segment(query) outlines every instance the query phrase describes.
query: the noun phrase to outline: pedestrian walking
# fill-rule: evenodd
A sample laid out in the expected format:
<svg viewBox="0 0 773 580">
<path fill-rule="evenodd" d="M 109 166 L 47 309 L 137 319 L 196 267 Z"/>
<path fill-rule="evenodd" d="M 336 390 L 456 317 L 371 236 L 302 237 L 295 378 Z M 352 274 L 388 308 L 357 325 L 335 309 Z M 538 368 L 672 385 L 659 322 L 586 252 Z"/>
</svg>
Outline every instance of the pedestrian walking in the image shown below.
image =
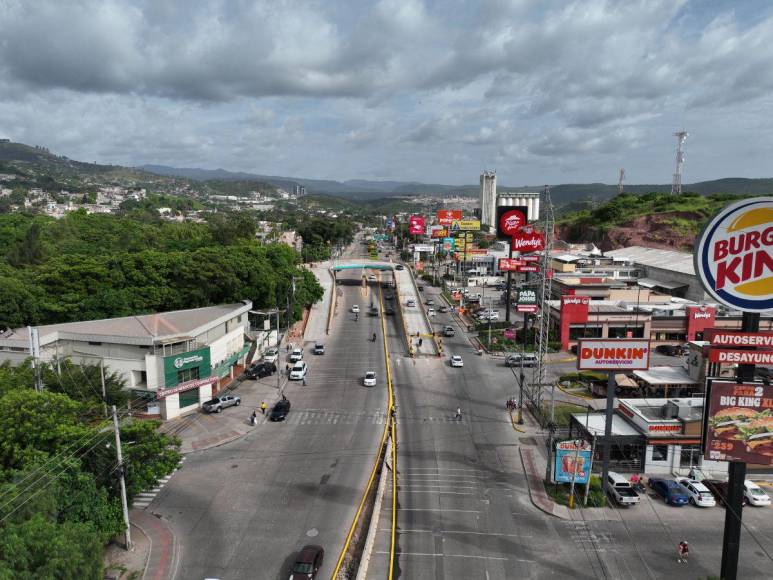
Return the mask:
<svg viewBox="0 0 773 580">
<path fill-rule="evenodd" d="M 262 414 L 265 415 L 266 409 L 267 409 L 267 405 L 265 401 L 262 401 L 260 405 L 260 409 Z"/>
<path fill-rule="evenodd" d="M 290 350 L 290 346 L 289 342 L 286 346 L 286 351 L 288 354 Z"/>
<path fill-rule="evenodd" d="M 421 338 L 419 338 L 418 345 L 420 348 L 423 344 L 423 339 Z"/>
<path fill-rule="evenodd" d="M 286 373 L 289 377 L 290 371 L 290 365 L 288 364 L 286 364 L 286 369 L 285 367 Z"/>
<path fill-rule="evenodd" d="M 307 384 L 307 380 L 305 375 L 302 379 L 302 383 L 305 387 Z"/>
<path fill-rule="evenodd" d="M 681 541 L 678 545 L 678 562 L 686 564 L 688 562 L 689 548 L 687 541 Z"/>
<path fill-rule="evenodd" d="M 255 426 L 257 423 L 257 414 L 255 410 L 254 409 L 250 417 L 250 421 L 252 426 Z"/>
<path fill-rule="evenodd" d="M 460 407 L 457 407 L 455 418 L 455 419 L 460 420 L 462 419 L 462 412 Z"/>
</svg>

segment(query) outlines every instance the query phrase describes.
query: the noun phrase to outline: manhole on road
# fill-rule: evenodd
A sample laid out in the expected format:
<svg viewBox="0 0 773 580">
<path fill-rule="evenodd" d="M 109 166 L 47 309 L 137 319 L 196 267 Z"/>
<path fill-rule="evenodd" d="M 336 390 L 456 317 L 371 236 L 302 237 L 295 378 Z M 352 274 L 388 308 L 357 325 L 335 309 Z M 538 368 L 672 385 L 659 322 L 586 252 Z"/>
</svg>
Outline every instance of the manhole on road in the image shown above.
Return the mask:
<svg viewBox="0 0 773 580">
<path fill-rule="evenodd" d="M 319 533 L 317 529 L 315 528 L 310 528 L 306 533 L 307 537 L 316 537 Z"/>
</svg>

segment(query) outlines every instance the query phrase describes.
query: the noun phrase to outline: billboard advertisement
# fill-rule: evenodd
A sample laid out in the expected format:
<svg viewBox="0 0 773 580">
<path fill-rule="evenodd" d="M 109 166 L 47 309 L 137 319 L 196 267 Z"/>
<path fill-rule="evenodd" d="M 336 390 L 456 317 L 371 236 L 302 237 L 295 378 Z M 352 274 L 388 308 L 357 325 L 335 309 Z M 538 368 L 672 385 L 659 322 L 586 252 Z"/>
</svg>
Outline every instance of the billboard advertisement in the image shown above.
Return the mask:
<svg viewBox="0 0 773 580">
<path fill-rule="evenodd" d="M 521 227 L 512 237 L 512 250 L 524 253 L 539 252 L 544 250 L 545 246 L 545 237 L 543 233 L 532 226 L 528 225 Z"/>
<path fill-rule="evenodd" d="M 447 252 L 454 251 L 455 249 L 455 239 L 450 237 L 446 237 L 442 239 L 442 246 L 443 250 Z"/>
<path fill-rule="evenodd" d="M 435 226 L 431 226 L 431 230 L 430 234 L 432 238 L 444 238 L 448 236 L 448 231 L 446 228 Z"/>
<path fill-rule="evenodd" d="M 422 235 L 425 231 L 425 220 L 424 216 L 418 215 L 411 215 L 409 218 L 409 233 L 413 235 Z"/>
<path fill-rule="evenodd" d="M 453 221 L 458 221 L 462 219 L 462 210 L 439 210 L 437 213 L 437 222 L 442 225 L 451 225 Z"/>
<path fill-rule="evenodd" d="M 516 271 L 517 267 L 523 263 L 517 259 L 504 258 L 500 258 L 498 264 L 499 270 L 504 271 Z"/>
<path fill-rule="evenodd" d="M 586 484 L 589 480 L 591 464 L 591 446 L 587 441 L 581 440 L 575 441 L 563 441 L 556 444 L 554 475 L 555 483 L 571 483 L 574 477 L 575 483 Z"/>
<path fill-rule="evenodd" d="M 761 384 L 711 381 L 705 433 L 704 452 L 709 459 L 720 461 L 739 461 L 748 463 L 773 465 L 773 387 Z"/>
<path fill-rule="evenodd" d="M 521 227 L 527 224 L 528 218 L 528 208 L 525 206 L 515 206 L 511 207 L 501 206 L 497 208 L 496 220 L 497 226 L 496 231 L 498 239 L 509 239 L 513 237 Z"/>
<path fill-rule="evenodd" d="M 519 265 L 516 269 L 517 272 L 525 273 L 526 272 L 539 272 L 539 265 L 536 263 L 531 263 L 527 264 L 523 264 Z"/>
<path fill-rule="evenodd" d="M 199 375 L 195 378 L 205 378 L 211 375 L 211 366 L 210 347 L 203 348 L 175 355 L 164 357 L 163 361 L 164 373 L 164 387 L 172 387 L 181 382 L 181 378 L 190 375 Z M 196 372 L 185 373 L 182 371 L 192 371 L 196 368 Z"/>
<path fill-rule="evenodd" d="M 773 197 L 749 199 L 732 204 L 722 210 L 709 222 L 700 235 L 694 255 L 695 270 L 706 292 L 719 302 L 732 308 L 748 312 L 760 312 L 773 309 Z"/>
<path fill-rule="evenodd" d="M 578 370 L 597 370 L 601 371 L 622 370 L 645 370 L 649 368 L 650 358 L 650 345 L 649 340 L 643 339 L 580 339 L 578 348 L 577 365 Z"/>
<path fill-rule="evenodd" d="M 718 363 L 737 364 L 749 364 L 765 366 L 769 366 L 773 365 L 773 351 L 767 350 L 750 350 L 721 349 L 712 348 L 709 354 L 709 358 L 710 362 Z"/>
<path fill-rule="evenodd" d="M 453 220 L 450 225 L 452 231 L 479 231 L 481 228 L 481 224 L 480 220 L 460 220 Z"/>
<path fill-rule="evenodd" d="M 433 253 L 434 251 L 435 246 L 430 244 L 414 244 L 413 247 L 413 251 L 416 252 L 426 252 Z"/>
<path fill-rule="evenodd" d="M 713 347 L 758 347 L 773 348 L 773 332 L 743 332 L 726 330 L 714 328 L 710 328 L 705 330 L 704 334 L 705 340 L 709 341 Z"/>
</svg>

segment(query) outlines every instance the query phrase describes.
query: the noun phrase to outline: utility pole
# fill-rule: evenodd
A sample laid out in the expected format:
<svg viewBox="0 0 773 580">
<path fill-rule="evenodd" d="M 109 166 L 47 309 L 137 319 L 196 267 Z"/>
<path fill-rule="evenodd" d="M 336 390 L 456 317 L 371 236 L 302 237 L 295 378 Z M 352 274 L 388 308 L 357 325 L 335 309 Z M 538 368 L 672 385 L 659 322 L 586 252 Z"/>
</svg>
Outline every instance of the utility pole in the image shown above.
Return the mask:
<svg viewBox="0 0 773 580">
<path fill-rule="evenodd" d="M 32 359 L 31 363 L 35 379 L 35 387 L 36 391 L 41 392 L 43 391 L 43 385 L 40 364 L 40 346 L 38 330 L 36 327 L 27 326 L 28 331 L 30 355 Z"/>
<path fill-rule="evenodd" d="M 113 422 L 115 435 L 120 487 L 120 491 L 125 529 L 125 547 L 127 551 L 132 551 L 133 547 L 131 539 L 130 523 L 129 518 L 125 479 L 124 475 L 125 471 L 122 455 L 122 451 L 119 424 L 115 405 L 112 405 Z"/>
<path fill-rule="evenodd" d="M 619 172 L 618 190 L 618 194 L 622 194 L 624 191 L 624 189 L 625 169 L 621 168 Z"/>
<path fill-rule="evenodd" d="M 671 193 L 673 195 L 680 195 L 682 192 L 682 171 L 684 160 L 684 153 L 683 146 L 685 141 L 689 134 L 686 131 L 682 130 L 673 134 L 677 139 L 676 162 L 676 167 L 673 179 Z"/>
<path fill-rule="evenodd" d="M 103 405 L 104 412 L 106 419 L 108 416 L 107 404 L 106 391 L 104 370 L 104 360 L 100 357 L 100 373 L 102 393 Z"/>
</svg>

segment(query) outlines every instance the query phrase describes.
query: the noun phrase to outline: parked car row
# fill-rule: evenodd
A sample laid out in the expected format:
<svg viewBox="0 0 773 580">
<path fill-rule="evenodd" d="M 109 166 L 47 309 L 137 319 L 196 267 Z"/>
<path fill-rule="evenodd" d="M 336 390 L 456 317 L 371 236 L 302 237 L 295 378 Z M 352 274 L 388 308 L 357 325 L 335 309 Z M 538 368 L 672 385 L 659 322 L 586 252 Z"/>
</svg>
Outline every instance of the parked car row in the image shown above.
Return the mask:
<svg viewBox="0 0 773 580">
<path fill-rule="evenodd" d="M 667 505 L 680 506 L 691 504 L 697 507 L 713 507 L 718 504 L 724 506 L 728 493 L 728 483 L 724 481 L 708 479 L 699 481 L 685 477 L 681 477 L 674 479 L 663 477 L 650 477 L 647 482 L 648 486 L 654 493 L 662 498 Z M 609 472 L 608 479 L 608 492 L 611 497 L 619 506 L 630 506 L 639 503 L 639 496 L 629 481 L 623 476 L 614 472 Z M 744 497 L 743 504 L 761 507 L 771 505 L 771 499 L 765 491 L 750 480 L 745 480 L 744 485 Z"/>
</svg>

